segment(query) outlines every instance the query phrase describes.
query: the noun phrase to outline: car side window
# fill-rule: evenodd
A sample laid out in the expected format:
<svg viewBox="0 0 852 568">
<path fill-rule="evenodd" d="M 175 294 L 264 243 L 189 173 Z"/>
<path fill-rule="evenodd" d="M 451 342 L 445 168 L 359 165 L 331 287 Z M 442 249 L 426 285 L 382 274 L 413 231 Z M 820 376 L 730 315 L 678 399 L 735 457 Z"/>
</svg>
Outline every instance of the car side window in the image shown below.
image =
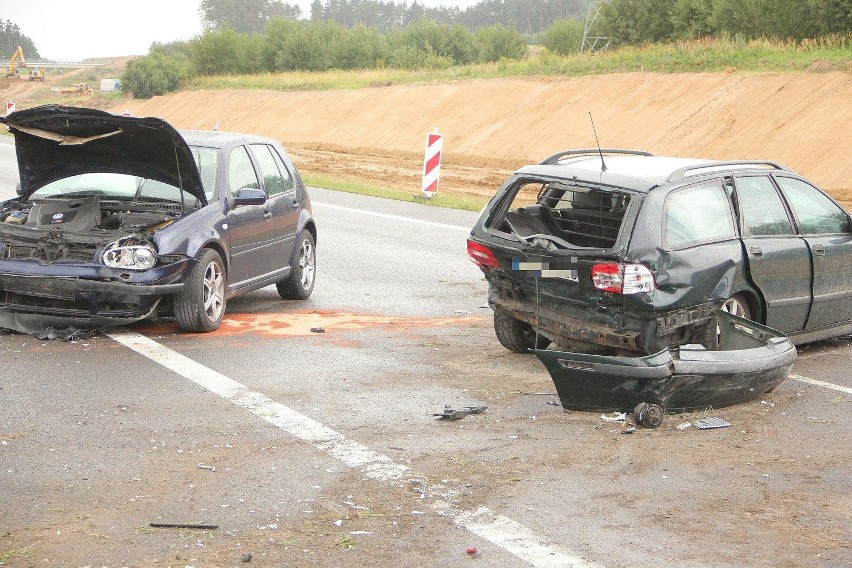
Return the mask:
<svg viewBox="0 0 852 568">
<path fill-rule="evenodd" d="M 830 234 L 848 232 L 849 228 L 848 216 L 845 211 L 814 186 L 797 179 L 778 176 L 776 178 L 795 216 L 802 234 Z"/>
<path fill-rule="evenodd" d="M 736 177 L 736 198 L 739 206 L 744 235 L 757 236 L 794 235 L 794 231 L 783 203 L 770 178 L 766 176 Z"/>
<path fill-rule="evenodd" d="M 730 202 L 720 179 L 677 190 L 668 195 L 664 210 L 664 241 L 667 246 L 673 248 L 682 248 L 700 243 L 736 237 Z"/>
<path fill-rule="evenodd" d="M 265 188 L 269 196 L 280 194 L 285 191 L 285 183 L 278 165 L 273 157 L 273 153 L 268 145 L 264 144 L 252 144 L 251 147 L 259 164 L 264 181 Z"/>
<path fill-rule="evenodd" d="M 243 146 L 239 146 L 231 150 L 228 171 L 228 187 L 230 196 L 236 196 L 239 189 L 246 187 L 260 189 L 260 185 L 258 181 L 257 176 L 246 148 Z"/>
<path fill-rule="evenodd" d="M 295 183 L 292 175 L 277 151 L 272 147 L 268 147 L 282 175 L 284 186 L 284 192 L 294 190 Z"/>
</svg>

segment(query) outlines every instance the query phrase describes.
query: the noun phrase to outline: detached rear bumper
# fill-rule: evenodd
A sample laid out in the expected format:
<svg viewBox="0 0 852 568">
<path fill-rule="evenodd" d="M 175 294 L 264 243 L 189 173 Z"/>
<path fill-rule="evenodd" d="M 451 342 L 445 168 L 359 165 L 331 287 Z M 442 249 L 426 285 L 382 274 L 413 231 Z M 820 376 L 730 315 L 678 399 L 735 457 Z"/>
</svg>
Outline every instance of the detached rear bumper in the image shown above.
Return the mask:
<svg viewBox="0 0 852 568">
<path fill-rule="evenodd" d="M 686 411 L 711 407 L 722 407 L 757 399 L 780 384 L 786 377 L 796 357 L 796 349 L 787 337 L 777 331 L 723 312 L 718 312 L 721 335 L 719 351 L 708 351 L 697 345 L 689 345 L 643 357 L 615 357 L 537 349 L 536 354 L 551 375 L 564 408 L 579 410 L 608 410 L 631 411 L 641 402 L 657 404 L 669 411 Z"/>
</svg>

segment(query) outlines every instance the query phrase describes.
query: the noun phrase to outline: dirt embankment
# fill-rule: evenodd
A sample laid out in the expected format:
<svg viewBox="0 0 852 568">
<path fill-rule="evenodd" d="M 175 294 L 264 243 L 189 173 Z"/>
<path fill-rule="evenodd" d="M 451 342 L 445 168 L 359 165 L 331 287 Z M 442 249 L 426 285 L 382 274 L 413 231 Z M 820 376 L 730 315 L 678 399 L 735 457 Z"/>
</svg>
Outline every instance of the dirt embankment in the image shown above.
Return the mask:
<svg viewBox="0 0 852 568">
<path fill-rule="evenodd" d="M 181 128 L 243 131 L 271 136 L 285 142 L 303 171 L 418 191 L 426 133 L 436 128 L 445 135 L 441 191 L 489 196 L 512 169 L 564 149 L 596 146 L 588 116 L 591 111 L 602 146 L 642 149 L 658 154 L 721 159 L 769 159 L 781 162 L 815 181 L 847 204 L 852 203 L 852 165 L 848 155 L 852 134 L 852 74 L 743 74 L 735 73 L 679 74 L 636 73 L 569 78 L 526 78 L 464 81 L 335 91 L 286 93 L 250 90 L 184 92 L 148 100 L 122 100 L 110 110 L 119 112 L 128 109 L 136 115 L 161 116 Z"/>
<path fill-rule="evenodd" d="M 259 133 L 283 140 L 304 170 L 418 189 L 425 135 L 436 127 L 445 135 L 442 190 L 490 195 L 509 170 L 567 148 L 595 147 L 595 141 L 588 115 L 591 111 L 603 147 L 640 148 L 657 154 L 724 159 L 760 158 L 779 161 L 817 182 L 843 201 L 852 202 L 852 162 L 848 159 L 852 132 L 852 75 L 844 73 L 814 74 L 679 74 L 633 73 L 575 78 L 529 78 L 463 81 L 447 83 L 368 88 L 359 90 L 286 93 L 244 90 L 185 92 L 144 101 L 122 101 L 122 105 L 138 115 L 160 115 L 182 128 L 219 129 Z"/>
</svg>

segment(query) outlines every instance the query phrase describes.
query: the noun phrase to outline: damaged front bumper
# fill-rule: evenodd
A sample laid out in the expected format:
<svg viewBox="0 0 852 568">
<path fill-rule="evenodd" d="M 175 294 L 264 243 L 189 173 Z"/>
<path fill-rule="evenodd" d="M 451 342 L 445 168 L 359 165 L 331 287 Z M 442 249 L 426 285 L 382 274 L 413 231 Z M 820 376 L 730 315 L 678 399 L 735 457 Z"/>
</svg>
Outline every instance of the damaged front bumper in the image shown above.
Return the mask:
<svg viewBox="0 0 852 568">
<path fill-rule="evenodd" d="M 756 323 L 718 311 L 720 350 L 710 351 L 699 345 L 686 345 L 641 357 L 619 357 L 544 350 L 534 351 L 553 379 L 562 407 L 575 410 L 631 411 L 641 402 L 659 405 L 669 411 L 686 411 L 727 406 L 757 399 L 773 389 L 785 379 L 796 357 L 796 349 L 788 338 L 779 332 Z"/>
<path fill-rule="evenodd" d="M 192 261 L 187 259 L 141 273 L 118 273 L 102 266 L 58 265 L 38 265 L 6 261 L 0 274 L 0 327 L 28 333 L 50 326 L 100 327 L 130 324 L 149 317 L 156 311 L 162 298 L 182 291 L 185 285 L 181 280 Z M 18 265 L 14 271 L 10 270 L 12 264 Z"/>
</svg>

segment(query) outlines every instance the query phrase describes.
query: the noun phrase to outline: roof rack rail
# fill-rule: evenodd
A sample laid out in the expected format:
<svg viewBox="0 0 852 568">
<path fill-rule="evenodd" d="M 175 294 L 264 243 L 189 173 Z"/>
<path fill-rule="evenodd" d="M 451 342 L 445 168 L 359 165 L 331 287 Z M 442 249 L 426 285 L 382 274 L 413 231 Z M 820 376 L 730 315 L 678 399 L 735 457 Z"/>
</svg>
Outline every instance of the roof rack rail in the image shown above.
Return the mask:
<svg viewBox="0 0 852 568">
<path fill-rule="evenodd" d="M 538 163 L 541 165 L 555 165 L 562 159 L 568 157 L 577 157 L 586 155 L 595 156 L 602 154 L 610 155 L 619 154 L 646 156 L 653 156 L 653 154 L 644 151 L 621 149 L 612 149 L 606 148 L 602 149 L 596 148 L 584 149 L 568 150 L 556 153 Z"/>
<path fill-rule="evenodd" d="M 731 166 L 755 166 L 778 170 L 789 171 L 787 167 L 777 162 L 764 160 L 734 160 L 732 161 L 716 161 L 683 167 L 672 172 L 666 180 L 670 182 L 681 180 L 690 175 L 697 175 L 701 173 L 699 170 L 721 170 Z M 695 171 L 696 173 L 689 173 Z"/>
</svg>

